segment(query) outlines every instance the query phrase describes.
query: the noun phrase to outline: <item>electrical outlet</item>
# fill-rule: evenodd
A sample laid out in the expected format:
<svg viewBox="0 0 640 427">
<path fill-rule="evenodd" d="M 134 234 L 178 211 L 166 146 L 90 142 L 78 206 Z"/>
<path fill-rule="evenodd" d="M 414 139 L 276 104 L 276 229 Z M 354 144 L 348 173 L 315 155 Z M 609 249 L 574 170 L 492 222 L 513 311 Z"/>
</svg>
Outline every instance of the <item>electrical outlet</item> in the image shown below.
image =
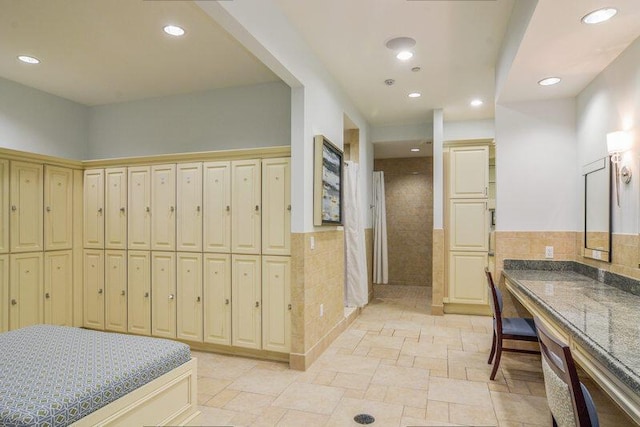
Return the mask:
<svg viewBox="0 0 640 427">
<path fill-rule="evenodd" d="M 552 246 L 546 246 L 545 249 L 545 258 L 550 259 L 552 259 L 554 256 L 554 247 Z"/>
<path fill-rule="evenodd" d="M 310 249 L 313 250 L 315 249 L 315 238 L 316 237 L 312 236 L 310 238 Z"/>
<path fill-rule="evenodd" d="M 323 317 L 324 313 L 324 305 L 322 304 L 320 304 L 320 317 Z"/>
</svg>

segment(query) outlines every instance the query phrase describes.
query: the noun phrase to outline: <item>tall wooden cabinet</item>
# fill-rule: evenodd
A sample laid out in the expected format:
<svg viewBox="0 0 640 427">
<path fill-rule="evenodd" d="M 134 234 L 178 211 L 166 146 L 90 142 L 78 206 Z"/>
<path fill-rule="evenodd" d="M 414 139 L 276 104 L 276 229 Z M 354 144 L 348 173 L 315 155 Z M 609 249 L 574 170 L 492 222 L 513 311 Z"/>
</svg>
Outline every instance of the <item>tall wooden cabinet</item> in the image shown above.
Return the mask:
<svg viewBox="0 0 640 427">
<path fill-rule="evenodd" d="M 10 329 L 15 329 L 36 324 L 44 323 L 44 285 L 43 262 L 43 253 L 38 252 L 34 253 L 28 253 L 12 254 L 10 257 L 10 284 L 9 288 L 10 308 Z"/>
<path fill-rule="evenodd" d="M 146 166 L 128 167 L 128 174 L 129 189 L 128 194 L 128 249 L 133 250 L 149 250 L 151 247 L 151 174 L 150 167 Z"/>
<path fill-rule="evenodd" d="M 128 192 L 127 177 L 127 172 L 126 168 L 109 168 L 104 170 L 104 195 L 105 199 L 104 204 L 104 231 L 105 235 L 104 242 L 104 247 L 108 249 L 123 250 L 127 249 L 127 196 Z"/>
<path fill-rule="evenodd" d="M 177 250 L 181 251 L 202 252 L 202 221 L 203 217 L 202 206 L 202 163 L 189 163 L 187 164 L 179 164 L 177 168 L 177 183 L 178 187 L 177 200 Z"/>
<path fill-rule="evenodd" d="M 203 204 L 204 210 L 203 233 L 204 242 L 203 248 L 204 252 L 231 253 L 231 179 L 230 162 L 206 162 L 203 166 Z"/>
<path fill-rule="evenodd" d="M 128 332 L 141 335 L 151 335 L 151 300 L 150 253 L 147 251 L 128 251 L 127 270 L 128 299 L 127 302 Z"/>
<path fill-rule="evenodd" d="M 83 199 L 84 203 L 83 216 L 83 247 L 87 249 L 100 249 L 104 248 L 104 169 L 93 169 L 84 171 L 84 186 Z"/>
<path fill-rule="evenodd" d="M 176 270 L 177 274 L 177 293 L 178 297 L 177 320 L 177 338 L 197 342 L 203 342 L 203 311 L 202 272 L 202 254 L 196 253 L 178 253 Z"/>
<path fill-rule="evenodd" d="M 262 256 L 262 299 L 263 303 L 262 322 L 262 340 L 264 349 L 277 352 L 289 352 L 290 348 L 291 332 L 291 263 L 289 257 L 275 256 Z"/>
<path fill-rule="evenodd" d="M 231 286 L 231 256 L 228 254 L 220 254 L 208 253 L 204 255 L 204 269 L 203 273 L 204 285 L 204 299 L 208 307 L 204 312 L 204 341 L 209 343 L 225 345 L 231 345 L 231 332 L 232 328 L 231 309 L 231 301 L 232 297 Z"/>
<path fill-rule="evenodd" d="M 9 204 L 9 184 L 10 180 L 9 175 L 9 161 L 5 159 L 0 159 L 0 253 L 9 253 L 9 219 L 10 215 Z"/>
<path fill-rule="evenodd" d="M 165 338 L 176 338 L 176 297 L 177 293 L 176 286 L 176 257 L 175 252 L 152 252 L 151 267 L 152 289 L 152 305 L 151 309 L 152 317 L 152 335 Z"/>
<path fill-rule="evenodd" d="M 48 324 L 67 326 L 73 326 L 73 290 L 71 285 L 73 280 L 73 255 L 71 250 L 53 251 L 44 253 L 44 321 Z"/>
<path fill-rule="evenodd" d="M 127 332 L 128 325 L 127 308 L 127 289 L 127 256 L 126 251 L 120 250 L 105 250 L 104 282 L 104 292 L 105 296 L 104 303 L 104 329 L 119 332 Z"/>
<path fill-rule="evenodd" d="M 105 324 L 104 307 L 105 309 L 104 294 L 104 283 L 105 279 L 104 270 L 104 250 L 85 249 L 83 255 L 83 323 L 84 327 L 94 329 L 104 329 Z"/>
<path fill-rule="evenodd" d="M 151 167 L 152 181 L 151 186 L 152 190 L 151 199 L 152 212 L 151 217 L 151 249 L 161 251 L 175 251 L 176 239 L 176 184 L 175 180 L 176 168 L 174 164 L 167 165 L 155 165 Z"/>
<path fill-rule="evenodd" d="M 248 160 L 244 161 L 233 161 L 231 167 L 232 216 L 232 252 L 240 254 L 260 254 L 261 248 L 261 177 L 259 160 Z"/>
<path fill-rule="evenodd" d="M 45 208 L 44 219 L 44 249 L 48 251 L 51 250 L 65 250 L 72 249 L 73 221 L 73 172 L 71 169 L 45 165 L 44 172 L 44 204 Z"/>
<path fill-rule="evenodd" d="M 266 159 L 262 161 L 262 254 L 275 255 L 290 255 L 291 204 L 290 183 L 290 158 L 280 158 L 278 159 Z"/>
<path fill-rule="evenodd" d="M 262 305 L 261 284 L 261 261 L 259 256 L 253 255 L 233 255 L 232 260 L 232 345 L 242 347 L 257 349 L 261 348 Z"/>
<path fill-rule="evenodd" d="M 0 311 L 0 332 L 4 332 L 9 330 L 9 305 L 10 301 L 9 296 L 9 255 L 0 255 L 0 300 L 2 301 L 3 307 L 2 311 Z"/>
<path fill-rule="evenodd" d="M 43 165 L 25 162 L 11 161 L 10 194 L 11 214 L 10 225 L 10 252 L 29 252 L 40 251 L 44 250 L 43 239 Z"/>
</svg>

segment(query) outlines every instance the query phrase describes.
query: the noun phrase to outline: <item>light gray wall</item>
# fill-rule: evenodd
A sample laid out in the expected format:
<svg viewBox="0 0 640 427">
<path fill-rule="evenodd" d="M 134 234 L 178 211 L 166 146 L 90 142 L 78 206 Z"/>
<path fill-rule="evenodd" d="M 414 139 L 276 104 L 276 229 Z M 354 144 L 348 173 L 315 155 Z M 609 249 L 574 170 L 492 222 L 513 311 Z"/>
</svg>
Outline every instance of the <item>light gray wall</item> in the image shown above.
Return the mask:
<svg viewBox="0 0 640 427">
<path fill-rule="evenodd" d="M 85 106 L 6 79 L 0 78 L 0 147 L 79 160 L 86 158 L 86 142 L 88 138 L 88 127 L 89 109 Z"/>
<path fill-rule="evenodd" d="M 291 89 L 281 81 L 250 86 L 220 89 L 96 107 L 91 107 L 89 122 L 88 159 L 94 159 L 148 155 L 290 145 L 291 139 Z"/>
</svg>

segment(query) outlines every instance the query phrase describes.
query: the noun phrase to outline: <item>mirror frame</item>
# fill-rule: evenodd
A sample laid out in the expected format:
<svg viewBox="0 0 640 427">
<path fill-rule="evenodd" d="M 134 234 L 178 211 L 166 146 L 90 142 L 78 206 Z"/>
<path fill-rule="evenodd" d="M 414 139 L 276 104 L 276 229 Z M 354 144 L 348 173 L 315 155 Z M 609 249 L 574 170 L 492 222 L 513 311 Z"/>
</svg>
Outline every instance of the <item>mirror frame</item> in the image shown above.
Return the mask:
<svg viewBox="0 0 640 427">
<path fill-rule="evenodd" d="M 611 191 L 612 175 L 611 158 L 608 156 L 588 164 L 583 167 L 584 185 L 584 225 L 583 248 L 583 257 L 593 259 L 610 263 L 612 258 L 612 208 Z M 607 171 L 607 184 L 608 218 L 608 251 L 599 250 L 594 248 L 587 247 L 587 209 L 588 205 L 587 190 L 587 178 L 589 174 L 603 170 Z"/>
</svg>

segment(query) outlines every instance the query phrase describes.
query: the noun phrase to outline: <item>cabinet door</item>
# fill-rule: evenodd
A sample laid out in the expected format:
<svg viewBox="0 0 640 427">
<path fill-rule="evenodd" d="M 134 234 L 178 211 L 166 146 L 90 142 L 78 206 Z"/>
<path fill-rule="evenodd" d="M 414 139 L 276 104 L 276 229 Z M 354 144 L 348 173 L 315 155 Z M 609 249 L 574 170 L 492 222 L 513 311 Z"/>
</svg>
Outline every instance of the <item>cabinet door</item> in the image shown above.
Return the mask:
<svg viewBox="0 0 640 427">
<path fill-rule="evenodd" d="M 229 345 L 231 344 L 231 262 L 230 255 L 226 254 L 204 254 L 204 300 L 206 304 L 204 311 L 204 341 L 210 343 Z"/>
<path fill-rule="evenodd" d="M 485 198 L 488 196 L 489 168 L 489 146 L 464 146 L 462 147 L 452 147 L 449 154 L 450 176 L 449 182 L 450 198 Z"/>
<path fill-rule="evenodd" d="M 138 249 L 150 249 L 151 221 L 151 190 L 150 167 L 128 167 L 128 183 L 129 187 L 128 196 L 128 214 L 127 218 L 128 222 L 128 248 L 133 250 Z"/>
<path fill-rule="evenodd" d="M 202 254 L 192 253 L 177 253 L 177 286 L 178 298 L 177 321 L 177 337 L 180 339 L 199 342 L 203 342 L 203 320 L 202 281 Z"/>
<path fill-rule="evenodd" d="M 127 258 L 126 251 L 118 250 L 106 250 L 105 256 L 105 329 L 108 330 L 126 333 L 128 328 L 127 317 Z"/>
<path fill-rule="evenodd" d="M 484 270 L 487 265 L 488 258 L 486 253 L 472 252 L 450 252 L 449 261 L 449 303 L 455 303 L 478 304 L 487 304 L 487 300 L 488 292 Z"/>
<path fill-rule="evenodd" d="M 45 323 L 49 324 L 67 326 L 73 326 L 73 302 L 72 298 L 73 286 L 73 271 L 72 250 L 62 251 L 46 252 L 44 256 L 44 317 Z"/>
<path fill-rule="evenodd" d="M 248 160 L 246 161 L 236 161 L 232 162 L 232 252 L 242 254 L 259 254 L 261 249 L 261 187 L 260 160 Z"/>
<path fill-rule="evenodd" d="M 7 253 L 9 250 L 9 193 L 9 160 L 0 159 L 0 253 Z"/>
<path fill-rule="evenodd" d="M 278 158 L 276 159 L 266 159 L 262 161 L 262 253 L 270 255 L 290 255 L 291 204 L 290 195 L 290 158 Z"/>
<path fill-rule="evenodd" d="M 204 170 L 204 191 L 203 196 L 204 222 L 203 226 L 204 230 L 204 252 L 231 253 L 231 201 L 230 162 L 209 162 L 203 164 Z"/>
<path fill-rule="evenodd" d="M 153 250 L 175 250 L 176 234 L 176 182 L 175 165 L 172 164 L 168 165 L 157 165 L 152 167 L 152 195 L 151 199 L 152 207 L 152 213 L 151 217 L 152 227 L 152 244 L 151 246 Z"/>
<path fill-rule="evenodd" d="M 10 305 L 9 290 L 9 255 L 0 255 L 0 301 L 2 305 L 2 309 L 0 312 L 0 332 L 6 332 L 9 328 L 9 309 Z"/>
<path fill-rule="evenodd" d="M 73 225 L 73 170 L 66 168 L 57 167 L 46 165 L 44 179 L 44 203 L 45 209 L 44 232 L 44 240 L 45 250 L 54 250 L 71 249 L 73 245 L 72 239 Z"/>
<path fill-rule="evenodd" d="M 11 161 L 10 197 L 11 209 L 10 230 L 11 252 L 43 251 L 43 165 L 31 163 Z"/>
<path fill-rule="evenodd" d="M 178 187 L 177 198 L 177 251 L 191 251 L 195 252 L 202 251 L 202 163 L 190 163 L 188 164 L 179 164 L 177 168 L 177 183 Z"/>
<path fill-rule="evenodd" d="M 271 351 L 287 353 L 290 351 L 291 331 L 291 299 L 290 295 L 291 273 L 291 266 L 290 257 L 272 256 L 262 256 L 262 329 L 263 349 Z"/>
<path fill-rule="evenodd" d="M 146 251 L 128 251 L 128 272 L 127 276 L 128 290 L 128 332 L 143 335 L 151 335 L 151 293 L 150 270 L 150 253 Z"/>
<path fill-rule="evenodd" d="M 232 345 L 242 347 L 257 349 L 261 349 L 261 265 L 260 256 L 234 255 L 232 261 Z"/>
<path fill-rule="evenodd" d="M 104 329 L 104 250 L 84 250 L 83 271 L 83 323 L 84 327 L 94 329 Z"/>
<path fill-rule="evenodd" d="M 105 248 L 110 249 L 126 250 L 127 246 L 127 168 L 109 168 L 105 170 Z"/>
<path fill-rule="evenodd" d="M 43 277 L 43 252 L 36 253 L 11 254 L 10 281 L 10 329 L 16 329 L 36 324 L 44 323 L 44 310 L 43 306 L 44 294 L 43 290 L 44 286 Z"/>
<path fill-rule="evenodd" d="M 84 248 L 93 248 L 100 249 L 104 247 L 104 218 L 103 214 L 104 200 L 104 170 L 100 169 L 84 170 L 83 198 L 84 200 L 83 223 L 83 232 Z"/>
<path fill-rule="evenodd" d="M 168 338 L 176 338 L 176 260 L 174 252 L 152 252 L 152 311 L 152 336 Z"/>
<path fill-rule="evenodd" d="M 477 200 L 471 199 L 467 200 L 459 199 L 453 199 L 450 203 L 450 251 L 488 251 L 489 229 L 489 221 L 487 205 L 487 201 Z"/>
</svg>

